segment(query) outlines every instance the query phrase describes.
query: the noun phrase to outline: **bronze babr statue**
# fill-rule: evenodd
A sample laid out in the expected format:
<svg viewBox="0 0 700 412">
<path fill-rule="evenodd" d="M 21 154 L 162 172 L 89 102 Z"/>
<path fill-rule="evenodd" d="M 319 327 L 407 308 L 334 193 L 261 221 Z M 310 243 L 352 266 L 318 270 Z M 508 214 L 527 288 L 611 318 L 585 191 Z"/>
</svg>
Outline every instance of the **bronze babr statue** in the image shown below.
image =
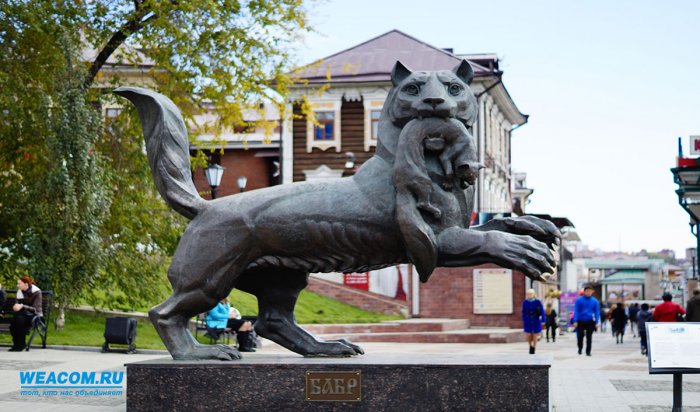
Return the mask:
<svg viewBox="0 0 700 412">
<path fill-rule="evenodd" d="M 207 201 L 199 197 L 191 177 L 187 131 L 179 111 L 171 100 L 150 90 L 125 86 L 114 91 L 132 101 L 139 111 L 149 159 L 157 189 L 171 207 L 192 221 L 182 237 L 167 274 L 174 292 L 166 301 L 150 310 L 149 316 L 173 359 L 238 359 L 241 355 L 236 349 L 223 345 L 203 345 L 196 342 L 186 326 L 192 317 L 211 309 L 234 288 L 256 295 L 260 307 L 255 329 L 258 334 L 304 356 L 348 356 L 364 353 L 360 347 L 345 340 L 322 340 L 306 332 L 295 322 L 294 309 L 300 291 L 306 287 L 310 272 L 362 272 L 403 263 L 412 263 L 425 283 L 436 266 L 459 267 L 490 262 L 520 271 L 531 278 L 540 280 L 556 266 L 551 247 L 559 242 L 559 232 L 552 223 L 532 217 L 495 219 L 481 226 L 468 227 L 473 208 L 474 185 L 479 169 L 474 141 L 469 131 L 476 118 L 476 99 L 468 86 L 474 74 L 466 59 L 453 70 L 413 72 L 397 61 L 392 73 L 393 86 L 382 109 L 376 155 L 363 164 L 354 176 L 325 182 L 302 182 L 266 188 Z"/>
</svg>

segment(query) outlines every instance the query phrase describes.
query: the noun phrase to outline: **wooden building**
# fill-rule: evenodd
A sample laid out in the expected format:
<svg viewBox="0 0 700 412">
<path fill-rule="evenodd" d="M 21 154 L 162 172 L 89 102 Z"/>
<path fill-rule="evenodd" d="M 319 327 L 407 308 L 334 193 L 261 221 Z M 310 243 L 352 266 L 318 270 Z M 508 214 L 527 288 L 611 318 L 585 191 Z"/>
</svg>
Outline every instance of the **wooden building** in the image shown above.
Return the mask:
<svg viewBox="0 0 700 412">
<path fill-rule="evenodd" d="M 382 107 L 391 86 L 390 73 L 397 59 L 413 70 L 441 70 L 452 69 L 464 58 L 472 64 L 475 76 L 471 87 L 478 99 L 479 105 L 478 119 L 473 130 L 477 140 L 480 160 L 486 167 L 480 175 L 476 197 L 477 212 L 502 213 L 511 211 L 511 132 L 527 122 L 527 116 L 520 112 L 504 86 L 497 56 L 493 54 L 455 54 L 451 50 L 434 47 L 397 30 L 389 32 L 314 63 L 298 73 L 304 83 L 292 89 L 291 102 L 306 98 L 315 114 L 320 127 L 304 117 L 299 104 L 290 103 L 288 110 L 296 115 L 286 121 L 283 136 L 283 173 L 285 182 L 351 175 L 354 169 L 373 155 L 376 144 L 376 127 Z"/>
</svg>

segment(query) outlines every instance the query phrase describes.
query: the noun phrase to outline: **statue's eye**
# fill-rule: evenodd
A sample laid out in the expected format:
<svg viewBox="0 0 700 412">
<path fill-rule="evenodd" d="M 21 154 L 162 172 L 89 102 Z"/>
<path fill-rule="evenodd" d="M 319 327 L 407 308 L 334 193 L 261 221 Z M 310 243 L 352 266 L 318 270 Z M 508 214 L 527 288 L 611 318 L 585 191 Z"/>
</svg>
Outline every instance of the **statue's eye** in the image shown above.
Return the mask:
<svg viewBox="0 0 700 412">
<path fill-rule="evenodd" d="M 410 95 L 414 95 L 414 96 L 419 94 L 420 90 L 419 86 L 415 84 L 409 84 L 403 88 L 403 92 Z"/>
<path fill-rule="evenodd" d="M 450 95 L 455 96 L 459 95 L 462 91 L 463 89 L 461 85 L 454 83 L 452 83 L 448 88 Z"/>
</svg>

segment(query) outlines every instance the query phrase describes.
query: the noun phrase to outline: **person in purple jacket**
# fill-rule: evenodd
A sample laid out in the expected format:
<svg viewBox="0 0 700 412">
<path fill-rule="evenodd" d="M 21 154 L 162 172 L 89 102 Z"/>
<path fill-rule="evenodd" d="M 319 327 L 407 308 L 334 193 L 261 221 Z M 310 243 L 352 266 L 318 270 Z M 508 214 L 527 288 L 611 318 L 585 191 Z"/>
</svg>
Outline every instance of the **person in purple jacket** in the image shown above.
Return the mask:
<svg viewBox="0 0 700 412">
<path fill-rule="evenodd" d="M 588 285 L 584 287 L 584 295 L 579 297 L 576 301 L 574 310 L 573 325 L 577 330 L 577 336 L 578 350 L 579 356 L 582 352 L 584 334 L 586 338 L 586 355 L 591 357 L 591 352 L 592 336 L 593 332 L 598 330 L 598 326 L 600 319 L 600 306 L 598 300 L 592 296 L 594 292 L 592 286 Z"/>
<path fill-rule="evenodd" d="M 527 340 L 529 345 L 529 354 L 535 354 L 535 349 L 538 339 L 546 320 L 544 308 L 540 300 L 536 299 L 535 292 L 532 288 L 526 291 L 526 298 L 523 302 L 522 309 L 523 329 L 527 336 Z"/>
</svg>

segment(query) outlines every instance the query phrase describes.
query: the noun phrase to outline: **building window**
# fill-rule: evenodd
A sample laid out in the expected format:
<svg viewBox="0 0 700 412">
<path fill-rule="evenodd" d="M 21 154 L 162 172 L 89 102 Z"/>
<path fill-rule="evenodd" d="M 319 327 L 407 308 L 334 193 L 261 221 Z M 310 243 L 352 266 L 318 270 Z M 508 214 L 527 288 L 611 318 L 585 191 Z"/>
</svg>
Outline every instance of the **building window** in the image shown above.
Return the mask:
<svg viewBox="0 0 700 412">
<path fill-rule="evenodd" d="M 121 108 L 107 108 L 105 111 L 105 118 L 112 119 L 118 117 L 122 110 Z"/>
<path fill-rule="evenodd" d="M 371 111 L 371 138 L 376 141 L 378 138 L 378 132 L 379 122 L 381 114 L 381 111 L 376 110 L 372 110 L 374 111 Z"/>
<path fill-rule="evenodd" d="M 364 151 L 369 152 L 372 147 L 377 147 L 377 142 L 379 130 L 379 122 L 381 115 L 384 99 L 374 98 L 367 98 L 363 100 L 364 112 Z"/>
<path fill-rule="evenodd" d="M 314 126 L 314 140 L 319 141 L 325 141 L 334 139 L 334 132 L 335 112 L 316 112 L 315 115 L 316 120 L 319 124 Z"/>
<path fill-rule="evenodd" d="M 112 134 L 116 132 L 113 130 L 113 125 L 117 120 L 123 109 L 121 108 L 106 108 L 104 112 L 104 123 L 108 132 Z"/>
<path fill-rule="evenodd" d="M 324 151 L 334 147 L 336 152 L 340 152 L 341 148 L 341 121 L 340 117 L 341 101 L 331 101 L 311 102 L 311 107 L 313 111 L 313 118 L 309 115 L 307 122 L 307 153 L 311 153 L 313 148 L 317 148 Z"/>
</svg>

